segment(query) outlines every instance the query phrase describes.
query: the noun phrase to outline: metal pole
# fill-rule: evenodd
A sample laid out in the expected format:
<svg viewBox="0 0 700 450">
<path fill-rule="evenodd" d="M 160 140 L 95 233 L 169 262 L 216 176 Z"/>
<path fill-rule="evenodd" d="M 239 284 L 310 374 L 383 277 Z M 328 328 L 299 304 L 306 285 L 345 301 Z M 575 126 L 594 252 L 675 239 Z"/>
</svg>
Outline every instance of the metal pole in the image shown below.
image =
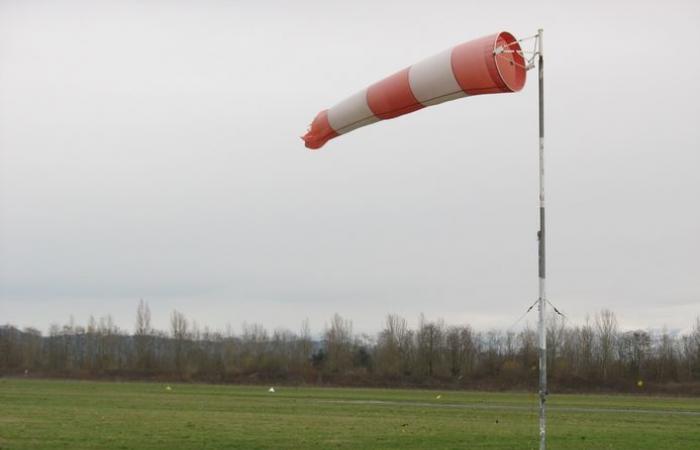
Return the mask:
<svg viewBox="0 0 700 450">
<path fill-rule="evenodd" d="M 544 183 L 544 94 L 543 71 L 543 30 L 539 28 L 537 37 L 538 41 L 539 109 L 539 207 L 540 229 L 538 234 L 539 302 L 538 300 L 539 314 L 538 328 L 539 336 L 539 422 L 540 450 L 546 450 L 546 426 L 545 405 L 547 393 L 547 366 L 546 343 L 546 331 L 545 322 L 546 314 L 545 273 L 545 206 Z"/>
</svg>

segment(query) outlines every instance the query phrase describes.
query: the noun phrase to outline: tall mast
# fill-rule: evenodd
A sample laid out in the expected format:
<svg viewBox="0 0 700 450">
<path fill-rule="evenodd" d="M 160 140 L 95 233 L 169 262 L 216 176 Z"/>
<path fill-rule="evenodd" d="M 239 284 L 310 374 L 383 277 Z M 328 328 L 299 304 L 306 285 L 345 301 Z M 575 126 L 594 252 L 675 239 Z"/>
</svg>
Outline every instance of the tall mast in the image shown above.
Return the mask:
<svg viewBox="0 0 700 450">
<path fill-rule="evenodd" d="M 545 201 L 544 178 L 544 91 L 543 68 L 543 30 L 539 29 L 537 34 L 538 56 L 539 136 L 539 210 L 540 228 L 538 234 L 538 259 L 539 293 L 538 307 L 539 313 L 538 327 L 539 339 L 539 422 L 540 450 L 546 450 L 546 424 L 545 405 L 547 394 L 547 362 L 545 317 L 546 319 L 546 300 L 545 281 L 546 277 L 545 264 Z"/>
</svg>

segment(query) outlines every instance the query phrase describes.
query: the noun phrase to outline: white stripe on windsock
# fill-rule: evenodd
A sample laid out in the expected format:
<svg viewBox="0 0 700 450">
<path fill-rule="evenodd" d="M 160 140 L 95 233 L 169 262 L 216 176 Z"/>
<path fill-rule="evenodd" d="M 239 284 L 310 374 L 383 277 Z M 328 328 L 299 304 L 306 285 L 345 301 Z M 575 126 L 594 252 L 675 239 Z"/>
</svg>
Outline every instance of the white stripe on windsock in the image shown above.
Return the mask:
<svg viewBox="0 0 700 450">
<path fill-rule="evenodd" d="M 328 110 L 327 115 L 330 126 L 339 134 L 346 133 L 360 127 L 374 123 L 381 119 L 375 116 L 368 106 L 365 89 L 355 94 L 340 102 Z"/>
<path fill-rule="evenodd" d="M 451 60 L 452 52 L 452 48 L 428 58 L 412 66 L 409 71 L 409 81 L 411 90 L 418 101 L 423 105 L 428 106 L 463 97 L 467 95 L 458 84 L 453 73 Z"/>
</svg>

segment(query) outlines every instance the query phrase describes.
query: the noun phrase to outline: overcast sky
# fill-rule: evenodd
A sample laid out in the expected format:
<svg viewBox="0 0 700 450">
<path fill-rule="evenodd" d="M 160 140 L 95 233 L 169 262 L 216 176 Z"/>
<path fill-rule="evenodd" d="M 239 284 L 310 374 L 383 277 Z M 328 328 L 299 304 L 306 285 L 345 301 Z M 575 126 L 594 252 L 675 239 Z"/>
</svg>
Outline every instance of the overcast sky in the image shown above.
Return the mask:
<svg viewBox="0 0 700 450">
<path fill-rule="evenodd" d="M 379 331 L 386 313 L 397 312 L 414 324 L 419 314 L 485 329 L 509 327 L 537 297 L 537 83 L 532 71 L 523 92 L 461 99 L 357 130 L 328 143 L 321 151 L 307 151 L 299 137 L 317 113 L 367 85 L 452 45 L 505 29 L 522 38 L 545 28 L 548 240 L 548 297 L 577 324 L 603 307 L 615 311 L 622 327 L 688 329 L 700 311 L 700 62 L 695 47 L 700 38 L 700 3 L 691 0 L 614 2 L 327 1 L 22 1 L 0 1 L 0 322 L 47 329 L 50 323 L 111 314 L 122 328 L 132 330 L 139 298 L 150 303 L 156 327 L 167 327 L 169 313 L 174 307 L 202 325 L 239 330 L 243 321 L 296 329 L 306 317 L 318 332 L 335 312 L 353 321 L 356 332 Z"/>
</svg>

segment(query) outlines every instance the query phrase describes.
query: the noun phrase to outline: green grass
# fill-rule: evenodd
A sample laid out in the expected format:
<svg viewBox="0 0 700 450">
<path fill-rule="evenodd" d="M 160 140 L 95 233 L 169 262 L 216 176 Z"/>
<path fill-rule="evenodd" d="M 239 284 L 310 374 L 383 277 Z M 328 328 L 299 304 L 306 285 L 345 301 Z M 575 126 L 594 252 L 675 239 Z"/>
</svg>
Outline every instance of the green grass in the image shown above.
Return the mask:
<svg viewBox="0 0 700 450">
<path fill-rule="evenodd" d="M 327 449 L 444 449 L 487 448 L 524 449 L 537 447 L 537 402 L 535 394 L 412 390 L 279 387 L 275 393 L 268 393 L 266 387 L 192 384 L 170 384 L 173 390 L 167 391 L 164 383 L 125 383 L 0 379 L 0 449 L 281 449 L 292 448 Z M 549 405 L 549 447 L 554 449 L 700 449 L 700 399 L 632 396 L 551 395 Z"/>
</svg>

